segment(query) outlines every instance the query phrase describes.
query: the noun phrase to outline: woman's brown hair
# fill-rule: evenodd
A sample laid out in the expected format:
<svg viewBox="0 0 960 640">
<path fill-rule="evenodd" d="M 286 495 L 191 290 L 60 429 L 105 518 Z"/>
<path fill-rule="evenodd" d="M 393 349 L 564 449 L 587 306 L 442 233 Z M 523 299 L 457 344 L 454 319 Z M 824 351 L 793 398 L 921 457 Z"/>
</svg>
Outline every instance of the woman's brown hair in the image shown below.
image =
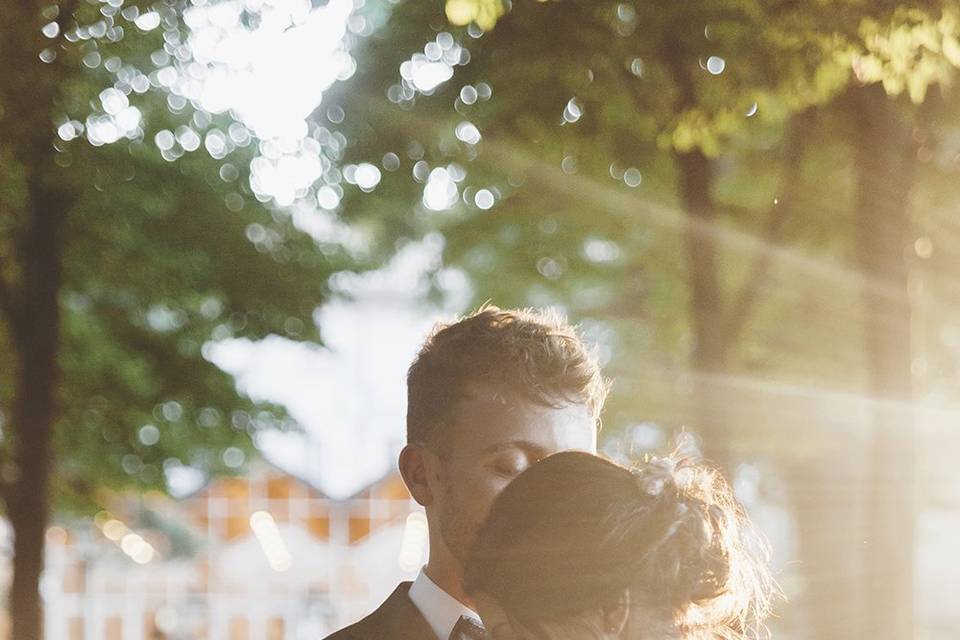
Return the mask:
<svg viewBox="0 0 960 640">
<path fill-rule="evenodd" d="M 500 494 L 478 535 L 466 569 L 466 587 L 469 593 L 484 593 L 498 601 L 512 622 L 537 636 L 546 636 L 545 629 L 565 622 L 576 623 L 583 616 L 615 601 L 629 590 L 633 638 L 647 637 L 636 626 L 641 610 L 645 629 L 669 629 L 671 636 L 685 638 L 757 638 L 765 633 L 764 621 L 776 588 L 768 570 L 766 547 L 720 473 L 699 461 L 675 456 L 641 463 L 633 471 L 587 453 L 565 452 L 548 457 L 519 476 Z"/>
</svg>

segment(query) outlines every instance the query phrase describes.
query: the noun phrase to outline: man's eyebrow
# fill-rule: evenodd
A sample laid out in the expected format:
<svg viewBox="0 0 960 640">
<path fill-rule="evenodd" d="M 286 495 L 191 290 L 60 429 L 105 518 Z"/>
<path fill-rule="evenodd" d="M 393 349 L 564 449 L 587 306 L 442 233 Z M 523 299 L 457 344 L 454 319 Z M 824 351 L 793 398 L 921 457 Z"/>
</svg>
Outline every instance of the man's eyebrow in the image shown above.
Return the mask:
<svg viewBox="0 0 960 640">
<path fill-rule="evenodd" d="M 540 445 L 530 441 L 524 440 L 511 440 L 494 444 L 482 450 L 481 454 L 485 455 L 511 449 L 519 449 L 529 453 L 541 454 L 545 453 L 545 449 Z"/>
</svg>

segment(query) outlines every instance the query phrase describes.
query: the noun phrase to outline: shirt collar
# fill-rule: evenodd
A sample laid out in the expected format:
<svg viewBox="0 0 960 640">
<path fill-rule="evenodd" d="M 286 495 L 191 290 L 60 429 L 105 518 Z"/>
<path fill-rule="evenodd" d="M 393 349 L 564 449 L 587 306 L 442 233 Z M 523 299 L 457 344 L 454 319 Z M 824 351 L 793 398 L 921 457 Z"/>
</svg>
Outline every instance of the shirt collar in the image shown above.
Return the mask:
<svg viewBox="0 0 960 640">
<path fill-rule="evenodd" d="M 448 640 L 451 632 L 461 616 L 466 616 L 480 623 L 478 614 L 451 596 L 435 584 L 422 569 L 411 586 L 408 593 L 410 599 L 419 610 L 439 640 Z"/>
</svg>

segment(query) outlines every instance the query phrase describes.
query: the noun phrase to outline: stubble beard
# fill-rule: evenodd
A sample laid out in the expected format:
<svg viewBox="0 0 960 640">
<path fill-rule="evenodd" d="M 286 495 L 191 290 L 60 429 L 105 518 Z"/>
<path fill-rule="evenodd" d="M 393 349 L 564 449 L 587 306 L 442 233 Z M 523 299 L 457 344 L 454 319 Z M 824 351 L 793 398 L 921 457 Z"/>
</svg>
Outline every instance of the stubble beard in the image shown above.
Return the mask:
<svg viewBox="0 0 960 640">
<path fill-rule="evenodd" d="M 444 543 L 462 568 L 465 567 L 476 533 L 477 525 L 469 516 L 463 500 L 455 492 L 451 491 L 441 512 L 440 527 L 440 533 Z"/>
</svg>

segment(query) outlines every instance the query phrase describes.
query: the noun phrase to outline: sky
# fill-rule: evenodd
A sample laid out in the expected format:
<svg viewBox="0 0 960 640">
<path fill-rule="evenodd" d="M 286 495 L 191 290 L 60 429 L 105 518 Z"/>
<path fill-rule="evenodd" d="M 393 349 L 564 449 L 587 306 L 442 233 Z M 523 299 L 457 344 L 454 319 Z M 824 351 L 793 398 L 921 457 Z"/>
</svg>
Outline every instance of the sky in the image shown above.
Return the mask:
<svg viewBox="0 0 960 640">
<path fill-rule="evenodd" d="M 264 432 L 256 443 L 267 458 L 290 472 L 311 482 L 336 499 L 350 496 L 395 468 L 396 455 L 405 440 L 406 371 L 425 337 L 437 321 L 450 320 L 465 303 L 466 285 L 450 292 L 446 305 L 432 308 L 419 300 L 425 290 L 424 271 L 439 258 L 440 240 L 432 236 L 422 243 L 408 246 L 383 270 L 342 278 L 348 299 L 333 300 L 319 308 L 316 314 L 324 343 L 323 347 L 274 336 L 258 342 L 231 340 L 219 343 L 210 353 L 213 363 L 235 376 L 240 391 L 257 400 L 280 403 L 302 427 L 302 433 Z"/>
</svg>

